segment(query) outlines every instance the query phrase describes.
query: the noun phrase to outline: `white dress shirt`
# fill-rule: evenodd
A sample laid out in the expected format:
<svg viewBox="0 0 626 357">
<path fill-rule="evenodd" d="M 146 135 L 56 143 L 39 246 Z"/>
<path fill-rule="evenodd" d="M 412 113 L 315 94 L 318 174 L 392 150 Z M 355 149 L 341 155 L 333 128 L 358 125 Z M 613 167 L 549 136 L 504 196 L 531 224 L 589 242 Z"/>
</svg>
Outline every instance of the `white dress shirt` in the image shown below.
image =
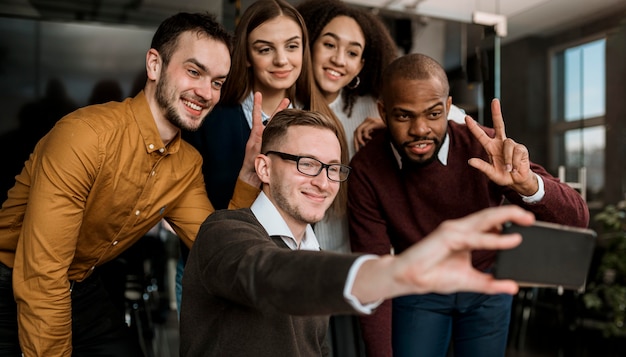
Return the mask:
<svg viewBox="0 0 626 357">
<path fill-rule="evenodd" d="M 270 236 L 274 236 L 279 235 L 286 244 L 293 250 L 304 250 L 319 251 L 320 248 L 312 228 L 308 223 L 305 229 L 305 234 L 301 242 L 299 248 L 290 229 L 276 208 L 263 191 L 261 192 L 253 203 L 250 209 L 260 223 Z M 364 262 L 371 259 L 378 259 L 377 255 L 364 255 L 356 259 L 349 271 L 343 291 L 344 298 L 359 312 L 365 314 L 371 314 L 375 308 L 381 304 L 383 300 L 373 303 L 364 305 L 354 296 L 351 293 L 358 271 Z"/>
</svg>

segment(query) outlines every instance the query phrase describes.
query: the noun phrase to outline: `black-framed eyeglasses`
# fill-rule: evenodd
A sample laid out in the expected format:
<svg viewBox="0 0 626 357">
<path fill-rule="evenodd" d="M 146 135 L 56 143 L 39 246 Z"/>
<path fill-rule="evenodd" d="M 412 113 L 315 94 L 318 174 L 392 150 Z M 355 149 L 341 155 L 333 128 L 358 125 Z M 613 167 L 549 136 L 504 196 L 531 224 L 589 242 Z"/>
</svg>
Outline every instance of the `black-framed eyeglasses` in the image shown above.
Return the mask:
<svg viewBox="0 0 626 357">
<path fill-rule="evenodd" d="M 305 156 L 298 156 L 276 151 L 267 151 L 264 155 L 274 154 L 285 160 L 295 161 L 298 171 L 303 174 L 314 177 L 320 174 L 324 168 L 326 170 L 328 179 L 337 182 L 343 182 L 347 179 L 351 170 L 349 166 L 341 164 L 326 164 L 314 158 Z"/>
</svg>

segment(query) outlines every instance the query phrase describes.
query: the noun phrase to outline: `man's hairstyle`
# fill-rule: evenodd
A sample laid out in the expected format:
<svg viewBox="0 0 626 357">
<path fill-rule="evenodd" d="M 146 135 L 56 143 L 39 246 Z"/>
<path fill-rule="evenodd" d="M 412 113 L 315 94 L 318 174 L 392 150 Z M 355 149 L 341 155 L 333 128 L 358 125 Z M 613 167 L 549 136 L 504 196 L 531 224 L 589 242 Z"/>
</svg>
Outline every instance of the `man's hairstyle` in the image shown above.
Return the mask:
<svg viewBox="0 0 626 357">
<path fill-rule="evenodd" d="M 385 70 L 383 74 L 384 81 L 383 86 L 383 93 L 388 93 L 392 82 L 397 79 L 416 80 L 426 80 L 435 77 L 441 82 L 445 90 L 445 95 L 449 96 L 449 83 L 445 71 L 437 61 L 430 57 L 423 54 L 415 53 L 400 57 L 392 62 Z"/>
<path fill-rule="evenodd" d="M 358 86 L 352 89 L 348 86 L 343 88 L 341 94 L 344 100 L 344 106 L 343 110 L 350 118 L 353 106 L 358 96 L 368 95 L 378 99 L 382 84 L 382 73 L 384 69 L 391 61 L 397 57 L 397 49 L 394 41 L 388 29 L 380 19 L 375 15 L 360 8 L 353 7 L 338 0 L 306 0 L 297 6 L 297 10 L 302 14 L 307 26 L 311 48 L 321 35 L 325 26 L 338 16 L 345 16 L 353 19 L 359 26 L 364 36 L 365 46 L 362 55 L 364 62 L 363 68 L 359 74 L 360 82 Z"/>
<path fill-rule="evenodd" d="M 288 129 L 293 126 L 304 126 L 331 130 L 339 140 L 340 131 L 335 122 L 323 114 L 318 112 L 298 109 L 284 109 L 273 116 L 263 131 L 261 152 L 266 152 L 270 150 L 277 150 L 284 141 L 286 137 Z"/>
<path fill-rule="evenodd" d="M 156 49 L 159 53 L 165 65 L 167 65 L 174 51 L 175 51 L 181 34 L 190 31 L 195 31 L 198 36 L 206 36 L 226 45 L 230 52 L 232 48 L 232 36 L 222 25 L 218 23 L 214 15 L 207 13 L 190 13 L 182 12 L 168 18 L 162 22 L 156 31 L 152 39 L 151 48 Z"/>
</svg>

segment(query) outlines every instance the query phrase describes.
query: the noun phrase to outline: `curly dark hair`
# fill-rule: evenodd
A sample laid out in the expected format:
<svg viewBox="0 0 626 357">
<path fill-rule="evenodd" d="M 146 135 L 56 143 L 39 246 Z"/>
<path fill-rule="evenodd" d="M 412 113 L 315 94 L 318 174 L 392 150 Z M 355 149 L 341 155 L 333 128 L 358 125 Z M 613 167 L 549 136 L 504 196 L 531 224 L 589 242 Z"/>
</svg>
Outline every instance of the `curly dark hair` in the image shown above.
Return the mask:
<svg viewBox="0 0 626 357">
<path fill-rule="evenodd" d="M 343 88 L 342 93 L 345 105 L 343 109 L 347 115 L 351 116 L 356 97 L 368 95 L 376 98 L 380 95 L 382 87 L 382 73 L 385 67 L 397 57 L 397 48 L 389 30 L 381 20 L 375 15 L 362 9 L 348 5 L 338 0 L 306 0 L 296 6 L 305 21 L 308 31 L 311 49 L 319 37 L 324 27 L 337 16 L 346 16 L 354 19 L 360 27 L 366 41 L 362 57 L 364 64 L 359 76 L 360 82 L 356 88 L 352 89 L 347 86 Z"/>
</svg>

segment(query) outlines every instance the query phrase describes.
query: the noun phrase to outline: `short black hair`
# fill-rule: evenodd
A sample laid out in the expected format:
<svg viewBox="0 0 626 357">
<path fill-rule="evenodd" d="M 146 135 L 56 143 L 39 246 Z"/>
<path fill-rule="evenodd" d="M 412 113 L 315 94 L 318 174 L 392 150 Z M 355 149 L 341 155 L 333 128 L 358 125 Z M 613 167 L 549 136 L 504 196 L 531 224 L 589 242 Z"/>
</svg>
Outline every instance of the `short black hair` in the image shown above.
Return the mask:
<svg viewBox="0 0 626 357">
<path fill-rule="evenodd" d="M 216 19 L 214 15 L 207 13 L 192 13 L 180 12 L 164 20 L 159 26 L 152 39 L 151 48 L 157 50 L 162 58 L 165 65 L 169 62 L 172 54 L 176 48 L 180 35 L 185 32 L 191 31 L 195 31 L 200 35 L 205 35 L 209 37 L 225 44 L 230 52 L 232 49 L 232 36 Z"/>
</svg>

